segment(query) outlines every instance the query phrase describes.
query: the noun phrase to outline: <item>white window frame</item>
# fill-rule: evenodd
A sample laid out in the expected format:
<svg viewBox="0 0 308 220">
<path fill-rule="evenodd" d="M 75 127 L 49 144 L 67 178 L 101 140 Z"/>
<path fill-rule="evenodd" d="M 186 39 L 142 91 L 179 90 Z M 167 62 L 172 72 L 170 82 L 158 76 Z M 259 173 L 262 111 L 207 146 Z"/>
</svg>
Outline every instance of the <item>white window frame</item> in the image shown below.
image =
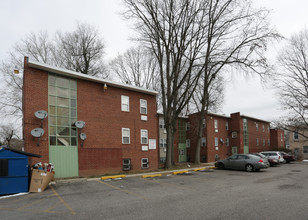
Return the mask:
<svg viewBox="0 0 308 220">
<path fill-rule="evenodd" d="M 128 128 L 122 128 L 122 144 L 130 144 L 130 129 Z M 124 143 L 123 139 L 124 141 L 124 137 L 128 137 L 128 143 Z M 125 135 L 125 131 L 128 131 L 128 135 Z"/>
<path fill-rule="evenodd" d="M 129 96 L 126 96 L 122 95 L 121 98 L 121 111 L 128 112 L 129 112 Z"/>
<path fill-rule="evenodd" d="M 144 99 L 140 99 L 140 114 L 147 114 L 147 100 Z M 142 109 L 145 109 L 145 113 L 142 112 Z"/>
<path fill-rule="evenodd" d="M 236 138 L 237 138 L 237 132 L 235 131 L 231 133 L 231 135 L 233 139 Z"/>
<path fill-rule="evenodd" d="M 257 122 L 256 125 L 256 131 L 259 131 L 259 127 Z"/>
<path fill-rule="evenodd" d="M 167 139 L 163 138 L 160 138 L 160 148 L 166 148 L 167 144 Z"/>
<path fill-rule="evenodd" d="M 226 130 L 229 130 L 229 125 L 227 121 L 226 124 Z"/>
<path fill-rule="evenodd" d="M 142 169 L 146 169 L 149 168 L 149 159 L 147 158 L 141 158 L 141 167 Z M 145 167 L 142 165 L 147 165 Z"/>
<path fill-rule="evenodd" d="M 124 171 L 129 170 L 131 170 L 131 159 L 130 158 L 126 158 L 122 160 L 123 165 L 123 169 Z M 125 160 L 129 161 L 127 162 L 129 163 L 125 163 Z"/>
<path fill-rule="evenodd" d="M 201 140 L 201 147 L 206 147 L 206 137 L 202 137 Z"/>
<path fill-rule="evenodd" d="M 219 141 L 218 143 L 218 137 L 215 137 L 215 147 L 219 147 L 218 146 Z"/>
<path fill-rule="evenodd" d="M 141 144 L 148 144 L 148 130 L 144 129 L 141 129 L 140 133 L 141 135 Z M 143 138 L 146 138 L 146 142 L 143 142 Z"/>
<path fill-rule="evenodd" d="M 256 138 L 256 146 L 259 146 L 259 138 Z"/>
<path fill-rule="evenodd" d="M 215 132 L 218 132 L 218 120 L 215 119 L 214 122 L 214 126 Z"/>
<path fill-rule="evenodd" d="M 263 146 L 265 146 L 265 139 L 263 137 Z"/>
<path fill-rule="evenodd" d="M 206 119 L 204 117 L 203 122 L 203 128 L 206 128 Z"/>
<path fill-rule="evenodd" d="M 190 139 L 186 139 L 186 148 L 190 148 Z"/>
<path fill-rule="evenodd" d="M 265 132 L 265 127 L 263 123 L 262 126 L 262 131 Z"/>
<path fill-rule="evenodd" d="M 165 123 L 164 119 L 160 119 L 159 122 L 159 127 L 161 128 L 165 128 Z"/>
<path fill-rule="evenodd" d="M 229 139 L 230 138 L 226 138 L 226 146 L 230 146 L 229 142 L 230 144 Z"/>
</svg>

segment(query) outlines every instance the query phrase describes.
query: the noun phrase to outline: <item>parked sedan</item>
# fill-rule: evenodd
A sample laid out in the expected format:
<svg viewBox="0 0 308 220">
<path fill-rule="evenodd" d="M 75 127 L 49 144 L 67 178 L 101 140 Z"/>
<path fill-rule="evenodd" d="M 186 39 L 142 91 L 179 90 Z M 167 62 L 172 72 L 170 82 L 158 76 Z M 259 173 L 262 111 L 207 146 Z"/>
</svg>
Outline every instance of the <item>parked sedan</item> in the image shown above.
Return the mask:
<svg viewBox="0 0 308 220">
<path fill-rule="evenodd" d="M 269 167 L 269 164 L 264 163 L 263 159 L 255 155 L 249 154 L 235 154 L 223 160 L 220 160 L 215 163 L 215 167 L 219 168 L 220 169 L 228 169 L 241 170 L 245 170 L 248 172 L 255 171 L 259 171 L 260 169 L 264 169 Z"/>
<path fill-rule="evenodd" d="M 280 151 L 281 154 L 286 162 L 286 163 L 290 163 L 291 161 L 295 161 L 295 157 L 293 155 L 285 153 L 286 152 Z"/>
<path fill-rule="evenodd" d="M 279 160 L 268 156 L 266 156 L 261 153 L 257 153 L 257 157 L 258 155 L 262 155 L 262 156 L 267 158 L 267 159 L 270 164 L 270 166 L 279 165 L 280 164 Z"/>
</svg>

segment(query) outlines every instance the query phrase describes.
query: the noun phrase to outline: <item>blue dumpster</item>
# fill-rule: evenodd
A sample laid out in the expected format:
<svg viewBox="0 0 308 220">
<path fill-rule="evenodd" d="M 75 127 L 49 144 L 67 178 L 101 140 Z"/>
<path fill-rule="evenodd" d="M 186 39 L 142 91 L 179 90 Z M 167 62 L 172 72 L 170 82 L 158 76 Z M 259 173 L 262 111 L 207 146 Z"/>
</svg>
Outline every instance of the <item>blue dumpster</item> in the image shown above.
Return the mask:
<svg viewBox="0 0 308 220">
<path fill-rule="evenodd" d="M 28 192 L 29 177 L 28 160 L 28 156 L 41 157 L 41 156 L 19 151 L 6 147 L 2 147 L 0 150 L 0 195 L 17 193 L 24 192 Z"/>
</svg>

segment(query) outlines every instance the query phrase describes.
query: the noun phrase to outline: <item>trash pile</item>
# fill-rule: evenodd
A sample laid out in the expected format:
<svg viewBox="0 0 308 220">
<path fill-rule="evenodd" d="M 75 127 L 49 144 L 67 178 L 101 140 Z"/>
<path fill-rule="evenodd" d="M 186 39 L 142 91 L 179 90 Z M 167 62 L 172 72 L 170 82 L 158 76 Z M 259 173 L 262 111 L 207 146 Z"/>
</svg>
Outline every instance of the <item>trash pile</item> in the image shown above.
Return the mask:
<svg viewBox="0 0 308 220">
<path fill-rule="evenodd" d="M 33 165 L 32 170 L 32 175 L 30 185 L 29 192 L 43 192 L 51 181 L 54 180 L 54 173 L 55 175 L 54 169 L 54 165 L 50 163 L 45 163 L 43 164 L 40 162 Z"/>
</svg>

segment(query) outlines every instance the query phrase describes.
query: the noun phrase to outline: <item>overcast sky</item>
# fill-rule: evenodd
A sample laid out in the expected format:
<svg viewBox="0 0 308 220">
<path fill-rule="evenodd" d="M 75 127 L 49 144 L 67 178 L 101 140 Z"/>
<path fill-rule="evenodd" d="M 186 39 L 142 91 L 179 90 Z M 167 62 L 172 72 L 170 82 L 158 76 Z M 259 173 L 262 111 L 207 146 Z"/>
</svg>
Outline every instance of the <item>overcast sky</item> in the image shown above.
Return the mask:
<svg viewBox="0 0 308 220">
<path fill-rule="evenodd" d="M 120 12 L 124 10 L 120 0 L 54 0 L 50 1 L 44 0 L 0 0 L 0 24 L 1 29 L 0 40 L 0 61 L 7 57 L 7 53 L 14 44 L 27 34 L 31 32 L 37 32 L 41 30 L 47 30 L 51 35 L 58 30 L 65 31 L 73 31 L 77 20 L 91 24 L 97 27 L 100 31 L 106 45 L 106 52 L 105 59 L 108 61 L 134 44 L 128 39 L 134 35 L 127 22 L 121 17 Z M 254 77 L 247 79 L 238 75 L 236 78 L 226 84 L 225 99 L 225 103 L 221 112 L 227 115 L 231 113 L 236 112 L 266 120 L 272 120 L 283 114 L 273 91 L 267 88 L 270 85 L 261 85 L 259 77 Z M 254 0 L 257 7 L 261 6 L 272 9 L 271 20 L 279 32 L 283 36 L 288 37 L 306 27 L 308 20 L 308 15 L 307 11 L 308 5 L 308 0 Z M 277 45 L 270 50 L 270 57 L 273 58 L 280 45 Z"/>
</svg>

